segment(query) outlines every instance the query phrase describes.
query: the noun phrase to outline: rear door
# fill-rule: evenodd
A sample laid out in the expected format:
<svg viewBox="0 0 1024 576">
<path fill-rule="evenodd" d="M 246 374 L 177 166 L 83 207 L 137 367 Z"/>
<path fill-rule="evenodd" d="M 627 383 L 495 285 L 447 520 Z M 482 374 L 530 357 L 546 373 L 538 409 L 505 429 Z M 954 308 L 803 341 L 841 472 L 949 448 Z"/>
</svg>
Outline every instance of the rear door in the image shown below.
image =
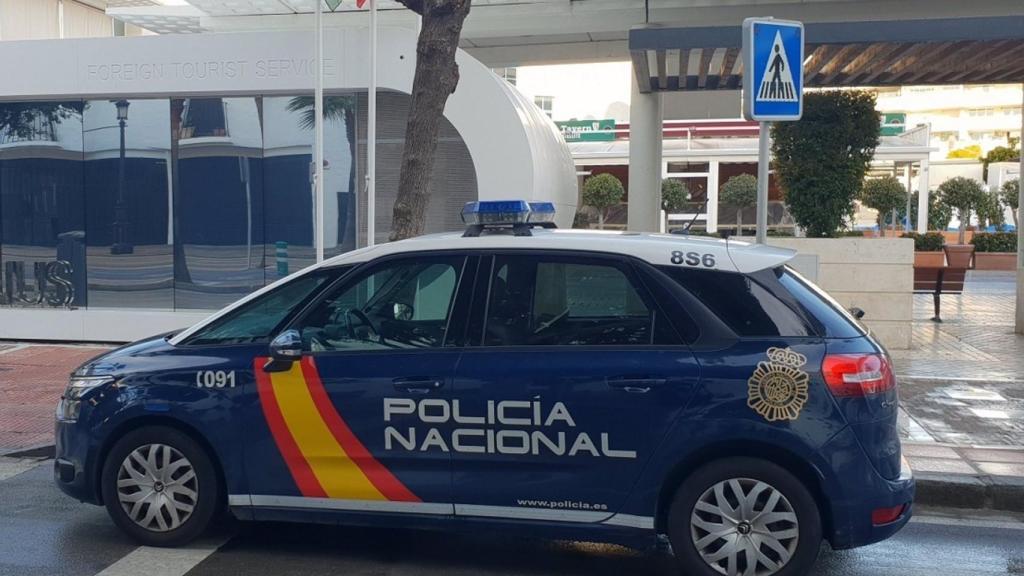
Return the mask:
<svg viewBox="0 0 1024 576">
<path fill-rule="evenodd" d="M 477 346 L 467 348 L 457 370 L 452 399 L 453 427 L 451 434 L 456 515 L 597 523 L 608 519 L 621 507 L 655 446 L 683 408 L 699 378 L 698 365 L 640 281 L 629 260 L 620 257 L 550 252 L 497 253 L 482 262 L 469 331 Z"/>
</svg>

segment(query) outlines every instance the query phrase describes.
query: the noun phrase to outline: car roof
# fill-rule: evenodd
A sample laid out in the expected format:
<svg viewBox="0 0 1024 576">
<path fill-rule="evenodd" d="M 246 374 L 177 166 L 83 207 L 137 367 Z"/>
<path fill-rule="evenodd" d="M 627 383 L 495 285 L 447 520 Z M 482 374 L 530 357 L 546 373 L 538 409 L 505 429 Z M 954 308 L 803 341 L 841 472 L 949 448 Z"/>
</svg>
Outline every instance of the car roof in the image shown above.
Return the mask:
<svg viewBox="0 0 1024 576">
<path fill-rule="evenodd" d="M 794 257 L 796 252 L 792 250 L 745 242 L 687 235 L 585 230 L 533 229 L 530 236 L 515 236 L 508 230 L 486 231 L 477 237 L 465 237 L 462 232 L 439 233 L 357 249 L 321 262 L 271 284 L 228 306 L 171 338 L 170 342 L 176 345 L 210 323 L 285 282 L 318 269 L 363 263 L 382 257 L 396 254 L 453 250 L 484 250 L 493 249 L 556 250 L 625 255 L 635 257 L 655 265 L 674 265 L 736 273 L 750 273 L 782 265 Z"/>
<path fill-rule="evenodd" d="M 687 235 L 587 230 L 534 229 L 530 236 L 515 236 L 506 231 L 485 232 L 478 237 L 466 237 L 460 232 L 434 234 L 378 245 L 349 252 L 324 261 L 319 267 L 330 267 L 364 262 L 388 255 L 415 252 L 454 250 L 520 249 L 529 250 L 560 250 L 627 255 L 641 259 L 655 265 L 670 265 L 679 264 L 729 272 L 750 273 L 784 264 L 795 256 L 796 251 L 739 241 Z M 690 253 L 696 253 L 697 264 L 685 262 Z M 675 252 L 682 253 L 683 262 L 673 261 Z"/>
</svg>

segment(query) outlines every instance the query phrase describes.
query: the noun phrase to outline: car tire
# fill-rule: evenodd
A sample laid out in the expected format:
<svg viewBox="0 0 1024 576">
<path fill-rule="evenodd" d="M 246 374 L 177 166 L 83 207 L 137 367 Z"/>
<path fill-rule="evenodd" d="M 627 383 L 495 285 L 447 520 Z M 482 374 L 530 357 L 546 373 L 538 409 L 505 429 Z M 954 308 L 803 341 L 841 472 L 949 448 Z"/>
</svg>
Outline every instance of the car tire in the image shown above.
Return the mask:
<svg viewBox="0 0 1024 576">
<path fill-rule="evenodd" d="M 117 441 L 108 452 L 101 473 L 101 491 L 104 503 L 114 523 L 143 545 L 166 547 L 182 545 L 201 535 L 216 514 L 221 497 L 219 484 L 213 463 L 204 448 L 188 435 L 177 429 L 163 426 L 152 426 L 133 430 Z"/>
<path fill-rule="evenodd" d="M 821 517 L 813 495 L 801 481 L 782 467 L 760 459 L 737 457 L 715 461 L 703 466 L 684 480 L 676 492 L 669 509 L 668 524 L 669 539 L 683 573 L 689 576 L 726 576 L 752 573 L 758 576 L 794 576 L 808 574 L 817 557 L 822 539 Z M 754 572 L 746 572 L 750 561 L 757 561 Z"/>
</svg>

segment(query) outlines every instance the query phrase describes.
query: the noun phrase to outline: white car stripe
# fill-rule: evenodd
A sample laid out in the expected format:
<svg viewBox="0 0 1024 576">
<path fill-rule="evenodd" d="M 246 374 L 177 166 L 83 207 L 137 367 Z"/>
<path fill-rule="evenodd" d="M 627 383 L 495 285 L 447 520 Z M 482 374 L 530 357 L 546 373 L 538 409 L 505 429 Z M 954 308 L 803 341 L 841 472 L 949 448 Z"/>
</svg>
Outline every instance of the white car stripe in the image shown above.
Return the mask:
<svg viewBox="0 0 1024 576">
<path fill-rule="evenodd" d="M 380 512 L 409 514 L 452 515 L 472 517 L 502 518 L 580 523 L 596 523 L 649 530 L 654 530 L 654 518 L 620 513 L 610 515 L 606 512 L 596 511 L 494 506 L 463 504 L 354 500 L 292 496 L 233 494 L 228 497 L 229 505 L 237 507 L 269 507 L 315 509 L 362 512 Z"/>
</svg>

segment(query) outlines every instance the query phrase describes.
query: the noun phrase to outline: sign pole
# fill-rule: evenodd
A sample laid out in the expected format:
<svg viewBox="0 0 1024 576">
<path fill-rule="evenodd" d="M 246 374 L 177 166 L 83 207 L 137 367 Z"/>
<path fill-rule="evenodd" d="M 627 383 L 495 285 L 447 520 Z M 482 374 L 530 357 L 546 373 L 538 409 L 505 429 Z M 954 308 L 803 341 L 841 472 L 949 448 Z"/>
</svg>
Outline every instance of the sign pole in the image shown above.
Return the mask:
<svg viewBox="0 0 1024 576">
<path fill-rule="evenodd" d="M 767 231 L 768 199 L 769 166 L 770 160 L 770 123 L 762 121 L 759 126 L 758 168 L 757 179 L 757 198 L 756 231 L 755 242 L 761 244 L 766 243 Z"/>
<path fill-rule="evenodd" d="M 321 2 L 317 0 L 315 4 L 315 55 L 316 65 L 314 107 L 315 120 L 314 125 L 314 155 L 315 238 L 316 263 L 324 260 L 324 216 L 323 167 L 324 148 L 323 115 L 324 106 L 323 85 L 324 74 L 323 61 L 323 23 Z"/>
<path fill-rule="evenodd" d="M 800 120 L 802 114 L 804 43 L 804 31 L 802 23 L 795 21 L 778 20 L 770 18 L 748 18 L 743 21 L 742 36 L 743 76 L 743 115 L 748 120 L 759 122 L 759 146 L 757 176 L 756 243 L 766 244 L 767 235 L 771 137 L 770 132 L 771 122 Z"/>
<path fill-rule="evenodd" d="M 368 104 L 367 137 L 367 160 L 366 177 L 367 199 L 367 246 L 373 246 L 375 242 L 375 197 L 376 129 L 376 122 L 377 62 L 377 5 L 376 0 L 369 0 L 370 4 L 369 17 L 369 25 L 370 31 Z"/>
</svg>

